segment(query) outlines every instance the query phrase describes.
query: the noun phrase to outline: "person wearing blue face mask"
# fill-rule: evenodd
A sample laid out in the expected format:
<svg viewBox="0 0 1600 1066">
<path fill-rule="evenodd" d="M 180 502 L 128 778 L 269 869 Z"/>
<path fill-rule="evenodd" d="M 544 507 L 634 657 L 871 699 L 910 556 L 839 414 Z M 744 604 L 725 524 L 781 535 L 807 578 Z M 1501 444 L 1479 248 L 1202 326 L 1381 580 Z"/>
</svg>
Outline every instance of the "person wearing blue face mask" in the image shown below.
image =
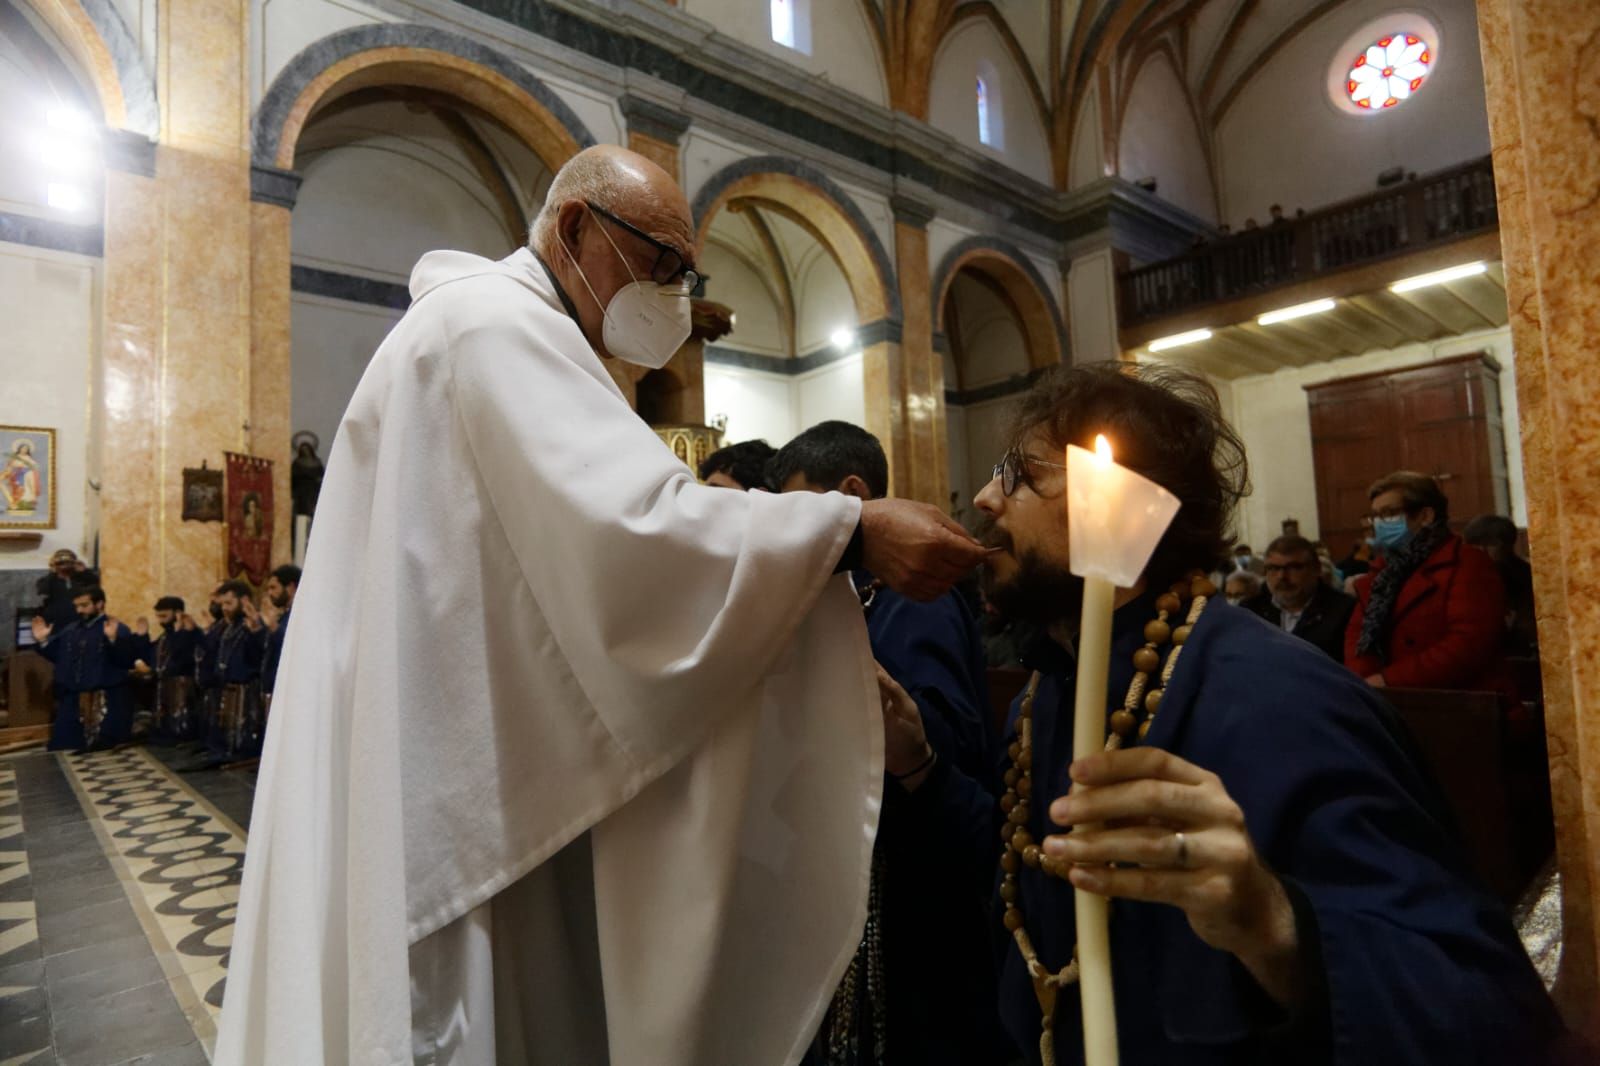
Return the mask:
<svg viewBox="0 0 1600 1066">
<path fill-rule="evenodd" d="M 1357 603 L 1345 635 L 1345 665 L 1376 687 L 1433 688 L 1500 692 L 1509 707 L 1515 705 L 1515 690 L 1500 648 L 1506 593 L 1489 557 L 1449 530 L 1448 500 L 1433 477 L 1401 470 L 1377 481 L 1368 491 L 1376 558 L 1369 573 L 1354 582 Z"/>
</svg>

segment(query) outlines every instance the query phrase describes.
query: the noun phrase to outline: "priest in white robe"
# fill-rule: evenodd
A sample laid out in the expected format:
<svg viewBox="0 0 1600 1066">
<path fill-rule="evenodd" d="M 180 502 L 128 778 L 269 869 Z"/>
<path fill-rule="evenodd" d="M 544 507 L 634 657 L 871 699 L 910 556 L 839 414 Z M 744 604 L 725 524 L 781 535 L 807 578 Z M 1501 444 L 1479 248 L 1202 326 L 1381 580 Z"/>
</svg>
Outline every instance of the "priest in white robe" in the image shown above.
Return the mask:
<svg viewBox="0 0 1600 1066">
<path fill-rule="evenodd" d="M 687 338 L 695 250 L 690 209 L 670 176 L 636 154 L 605 146 L 579 154 L 556 176 L 528 247 L 498 262 L 451 251 L 426 255 L 411 276 L 412 307 L 376 353 L 338 430 L 280 669 L 253 816 L 216 1058 L 224 1066 L 531 1063 L 558 1066 L 777 1066 L 798 1061 L 860 936 L 880 794 L 883 725 L 862 617 L 842 570 L 860 564 L 912 596 L 935 596 L 978 561 L 983 551 L 932 506 L 838 495 L 733 493 L 700 486 L 630 409 L 601 362 L 612 357 L 659 367 Z"/>
</svg>

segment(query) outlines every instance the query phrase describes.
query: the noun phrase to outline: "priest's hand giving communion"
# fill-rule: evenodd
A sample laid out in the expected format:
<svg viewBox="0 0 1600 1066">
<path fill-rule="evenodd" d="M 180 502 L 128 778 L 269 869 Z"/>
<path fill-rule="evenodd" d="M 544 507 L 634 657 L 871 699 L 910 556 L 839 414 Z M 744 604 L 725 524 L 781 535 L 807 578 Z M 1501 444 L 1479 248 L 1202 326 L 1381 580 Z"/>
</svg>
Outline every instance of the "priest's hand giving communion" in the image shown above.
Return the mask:
<svg viewBox="0 0 1600 1066">
<path fill-rule="evenodd" d="M 1235 955 L 1274 1002 L 1294 1007 L 1303 991 L 1301 958 L 1294 911 L 1284 885 L 1260 858 L 1249 835 L 1241 809 L 1228 794 L 1218 776 L 1158 748 L 1137 748 L 1102 753 L 1074 762 L 1069 773 L 1078 788 L 1051 803 L 1050 816 L 1056 824 L 1076 828 L 1068 834 L 1047 837 L 1045 852 L 1075 865 L 1068 878 L 1076 888 L 1106 896 L 1170 904 L 1183 910 L 1194 932 L 1208 945 Z"/>
</svg>

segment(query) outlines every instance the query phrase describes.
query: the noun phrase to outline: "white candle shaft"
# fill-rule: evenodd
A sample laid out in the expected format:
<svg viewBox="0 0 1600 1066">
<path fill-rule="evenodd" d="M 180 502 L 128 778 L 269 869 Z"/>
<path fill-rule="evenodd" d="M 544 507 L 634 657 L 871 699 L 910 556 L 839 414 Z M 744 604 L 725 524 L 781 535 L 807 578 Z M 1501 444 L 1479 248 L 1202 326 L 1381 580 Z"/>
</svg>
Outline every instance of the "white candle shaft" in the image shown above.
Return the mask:
<svg viewBox="0 0 1600 1066">
<path fill-rule="evenodd" d="M 1108 929 L 1109 901 L 1101 896 L 1075 889 L 1075 911 L 1086 1066 L 1117 1066 L 1118 1048 Z M 1103 750 L 1105 740 L 1111 627 L 1115 588 L 1109 580 L 1091 576 L 1085 578 L 1077 657 L 1073 759 L 1082 759 Z"/>
</svg>

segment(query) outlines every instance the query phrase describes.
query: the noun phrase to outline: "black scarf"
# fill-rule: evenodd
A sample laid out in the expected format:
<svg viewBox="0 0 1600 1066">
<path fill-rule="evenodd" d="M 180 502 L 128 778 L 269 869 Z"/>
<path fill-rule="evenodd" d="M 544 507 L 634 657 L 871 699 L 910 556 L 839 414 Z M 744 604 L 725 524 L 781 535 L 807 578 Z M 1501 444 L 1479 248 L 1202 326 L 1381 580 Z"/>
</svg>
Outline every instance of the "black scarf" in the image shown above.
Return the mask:
<svg viewBox="0 0 1600 1066">
<path fill-rule="evenodd" d="M 1387 651 L 1392 628 L 1392 614 L 1400 592 L 1407 581 L 1421 566 L 1450 536 L 1448 525 L 1442 521 L 1420 529 L 1404 546 L 1386 553 L 1385 564 L 1372 579 L 1370 594 L 1357 643 L 1357 653 L 1378 656 L 1386 663 L 1390 660 Z"/>
</svg>

